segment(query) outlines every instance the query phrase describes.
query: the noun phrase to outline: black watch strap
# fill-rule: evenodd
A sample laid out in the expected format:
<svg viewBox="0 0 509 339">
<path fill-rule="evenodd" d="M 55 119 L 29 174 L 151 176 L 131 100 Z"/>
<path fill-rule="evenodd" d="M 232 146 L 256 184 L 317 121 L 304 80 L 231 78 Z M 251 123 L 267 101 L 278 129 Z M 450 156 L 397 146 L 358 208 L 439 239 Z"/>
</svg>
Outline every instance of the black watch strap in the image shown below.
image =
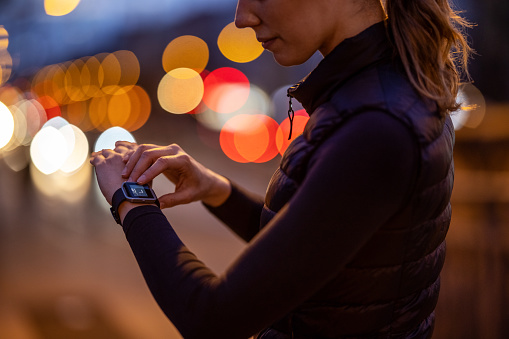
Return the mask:
<svg viewBox="0 0 509 339">
<path fill-rule="evenodd" d="M 122 188 L 119 188 L 114 194 L 112 198 L 112 206 L 110 209 L 112 215 L 116 222 L 120 225 L 121 225 L 121 223 L 120 216 L 118 212 L 118 208 L 122 202 L 126 200 L 126 198 L 122 190 Z"/>
<path fill-rule="evenodd" d="M 122 225 L 121 222 L 120 216 L 118 212 L 118 208 L 123 201 L 127 200 L 127 199 L 121 187 L 116 191 L 115 192 L 112 198 L 112 206 L 110 209 L 112 215 L 116 222 L 120 225 Z M 154 203 L 160 208 L 160 204 L 158 199 L 156 199 Z"/>
</svg>

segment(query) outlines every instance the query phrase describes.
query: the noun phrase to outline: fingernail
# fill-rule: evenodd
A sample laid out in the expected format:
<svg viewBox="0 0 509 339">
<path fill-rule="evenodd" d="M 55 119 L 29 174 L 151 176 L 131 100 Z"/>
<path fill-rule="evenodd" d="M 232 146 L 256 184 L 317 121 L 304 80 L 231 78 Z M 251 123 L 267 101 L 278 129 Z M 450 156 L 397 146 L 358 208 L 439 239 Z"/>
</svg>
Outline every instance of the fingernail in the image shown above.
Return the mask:
<svg viewBox="0 0 509 339">
<path fill-rule="evenodd" d="M 126 174 L 127 172 L 127 168 L 124 168 L 121 174 L 122 176 Z"/>
</svg>

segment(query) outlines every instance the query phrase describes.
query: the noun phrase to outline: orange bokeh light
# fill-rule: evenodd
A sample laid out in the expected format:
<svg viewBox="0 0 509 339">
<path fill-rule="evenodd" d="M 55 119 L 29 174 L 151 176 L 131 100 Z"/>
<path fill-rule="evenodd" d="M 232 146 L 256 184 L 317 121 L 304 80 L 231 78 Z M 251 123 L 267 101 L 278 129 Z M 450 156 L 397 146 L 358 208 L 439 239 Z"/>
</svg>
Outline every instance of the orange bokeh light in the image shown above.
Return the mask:
<svg viewBox="0 0 509 339">
<path fill-rule="evenodd" d="M 271 160 L 279 153 L 275 143 L 276 135 L 279 126 L 276 121 L 266 115 L 258 114 L 248 115 L 250 114 L 240 114 L 227 121 L 220 133 L 220 144 L 223 151 L 230 159 L 240 163 L 253 162 L 261 163 Z"/>
<path fill-rule="evenodd" d="M 286 150 L 292 141 L 301 134 L 304 130 L 304 128 L 307 123 L 309 119 L 308 113 L 303 109 L 295 112 L 293 121 L 292 134 L 291 140 L 287 140 L 290 132 L 290 121 L 287 117 L 280 125 L 277 131 L 276 136 L 276 144 L 280 154 L 283 155 Z"/>
</svg>

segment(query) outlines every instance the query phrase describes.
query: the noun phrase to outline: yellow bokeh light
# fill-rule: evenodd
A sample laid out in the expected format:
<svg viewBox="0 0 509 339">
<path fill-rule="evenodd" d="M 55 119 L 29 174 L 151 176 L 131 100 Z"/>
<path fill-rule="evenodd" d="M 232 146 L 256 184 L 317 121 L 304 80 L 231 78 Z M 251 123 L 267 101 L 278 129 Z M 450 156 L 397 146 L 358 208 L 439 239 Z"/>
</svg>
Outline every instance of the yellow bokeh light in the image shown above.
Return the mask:
<svg viewBox="0 0 509 339">
<path fill-rule="evenodd" d="M 240 29 L 236 27 L 234 23 L 232 22 L 223 29 L 219 35 L 217 43 L 220 50 L 225 57 L 232 61 L 239 63 L 245 63 L 250 62 L 259 57 L 264 50 L 260 42 L 257 41 L 255 31 L 250 28 L 244 28 Z"/>
<path fill-rule="evenodd" d="M 23 94 L 19 88 L 8 85 L 7 85 L 0 87 L 0 101 L 6 105 L 7 106 L 15 105 L 17 103 L 22 100 L 23 100 Z"/>
<path fill-rule="evenodd" d="M 110 99 L 108 103 L 107 115 L 111 126 L 123 126 L 128 121 L 132 111 L 131 104 L 131 99 L 129 93 L 131 91 L 119 90 L 117 94 L 113 95 Z"/>
<path fill-rule="evenodd" d="M 167 73 L 174 69 L 181 68 L 188 68 L 200 73 L 205 69 L 209 59 L 209 50 L 205 41 L 197 37 L 189 35 L 181 36 L 171 41 L 164 50 L 162 60 L 163 68 Z"/>
<path fill-rule="evenodd" d="M 101 64 L 97 57 L 91 57 L 86 60 L 80 76 L 80 82 L 82 85 L 82 90 L 88 98 L 101 96 L 104 94 L 100 89 L 99 76 L 99 69 L 101 68 Z"/>
<path fill-rule="evenodd" d="M 157 94 L 159 102 L 162 108 L 171 113 L 182 114 L 189 112 L 198 106 L 202 99 L 204 92 L 204 85 L 201 76 L 194 70 L 187 68 L 178 68 L 173 70 L 172 70 L 163 77 L 159 84 Z"/>
<path fill-rule="evenodd" d="M 81 60 L 79 59 L 72 62 L 67 68 L 65 73 L 64 82 L 64 87 L 67 94 L 70 99 L 70 102 L 83 101 L 88 99 L 88 96 L 84 93 L 83 88 L 81 81 L 81 74 L 86 64 Z"/>
<path fill-rule="evenodd" d="M 1 26 L 0 24 L 0 50 L 7 49 L 9 42 L 9 36 L 7 31 L 2 24 Z"/>
<path fill-rule="evenodd" d="M 0 102 L 0 149 L 1 149 L 8 144 L 12 137 L 14 132 L 14 119 L 10 111 L 6 105 Z"/>
<path fill-rule="evenodd" d="M 89 109 L 89 113 L 90 121 L 94 128 L 101 130 L 107 129 L 108 128 L 100 127 L 107 123 L 108 104 L 109 100 L 109 96 L 104 96 L 98 97 L 93 98 L 90 102 Z"/>
<path fill-rule="evenodd" d="M 66 15 L 70 13 L 77 7 L 81 0 L 44 0 L 44 6 L 46 14 L 53 16 L 62 16 Z"/>
<path fill-rule="evenodd" d="M 11 75 L 12 69 L 12 58 L 8 51 L 6 50 L 1 50 L 0 48 L 0 85 L 6 83 L 9 79 Z"/>
<path fill-rule="evenodd" d="M 82 102 L 77 102 L 67 105 L 62 112 L 64 118 L 68 120 L 72 124 L 77 126 L 83 131 L 91 131 L 94 127 L 91 122 L 88 113 L 89 101 L 80 101 Z"/>
<path fill-rule="evenodd" d="M 148 120 L 150 116 L 151 110 L 151 103 L 150 98 L 148 94 L 142 87 L 138 86 L 134 86 L 127 94 L 129 95 L 131 108 L 131 113 L 128 119 L 125 124 L 125 128 L 129 131 L 134 131 L 142 127 Z"/>
<path fill-rule="evenodd" d="M 458 100 L 461 105 L 460 109 L 467 117 L 464 122 L 463 126 L 470 128 L 475 128 L 479 126 L 483 120 L 485 116 L 486 110 L 486 103 L 483 95 L 479 89 L 470 83 L 461 84 L 458 95 Z"/>
<path fill-rule="evenodd" d="M 120 50 L 106 56 L 102 62 L 98 74 L 99 83 L 103 92 L 109 94 L 113 94 L 119 91 L 119 89 L 128 90 L 136 84 L 140 75 L 140 67 L 139 62 L 136 56 L 133 52 L 125 50 Z"/>
</svg>

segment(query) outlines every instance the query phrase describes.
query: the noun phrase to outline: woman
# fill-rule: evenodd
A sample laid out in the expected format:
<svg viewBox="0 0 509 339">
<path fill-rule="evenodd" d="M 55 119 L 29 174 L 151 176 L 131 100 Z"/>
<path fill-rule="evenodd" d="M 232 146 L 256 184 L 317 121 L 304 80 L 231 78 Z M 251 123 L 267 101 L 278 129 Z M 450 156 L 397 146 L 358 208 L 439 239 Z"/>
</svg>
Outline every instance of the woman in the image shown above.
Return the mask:
<svg viewBox="0 0 509 339">
<path fill-rule="evenodd" d="M 288 91 L 290 97 L 299 100 L 311 116 L 303 133 L 288 148 L 269 185 L 264 199 L 254 196 L 223 177 L 205 168 L 175 144 L 166 147 L 118 142 L 115 150 L 104 150 L 91 156 L 101 190 L 110 203 L 113 195 L 125 180 L 146 184 L 163 172 L 176 186 L 175 192 L 160 196 L 161 208 L 199 200 L 249 244 L 245 250 L 223 275 L 216 276 L 185 248 L 158 207 L 123 202 L 118 210 L 125 233 L 150 289 L 161 308 L 185 338 L 288 338 L 430 338 L 434 327 L 434 312 L 440 285 L 439 274 L 445 258 L 445 238 L 451 217 L 450 198 L 452 190 L 454 129 L 448 114 L 458 107 L 455 100 L 459 78 L 450 53 L 454 46 L 464 66 L 469 49 L 459 29 L 466 25 L 449 6 L 447 0 L 387 0 L 385 10 L 379 0 L 238 0 L 236 26 L 253 28 L 264 48 L 272 52 L 277 62 L 286 66 L 302 63 L 319 50 L 325 58 L 308 77 Z"/>
</svg>

